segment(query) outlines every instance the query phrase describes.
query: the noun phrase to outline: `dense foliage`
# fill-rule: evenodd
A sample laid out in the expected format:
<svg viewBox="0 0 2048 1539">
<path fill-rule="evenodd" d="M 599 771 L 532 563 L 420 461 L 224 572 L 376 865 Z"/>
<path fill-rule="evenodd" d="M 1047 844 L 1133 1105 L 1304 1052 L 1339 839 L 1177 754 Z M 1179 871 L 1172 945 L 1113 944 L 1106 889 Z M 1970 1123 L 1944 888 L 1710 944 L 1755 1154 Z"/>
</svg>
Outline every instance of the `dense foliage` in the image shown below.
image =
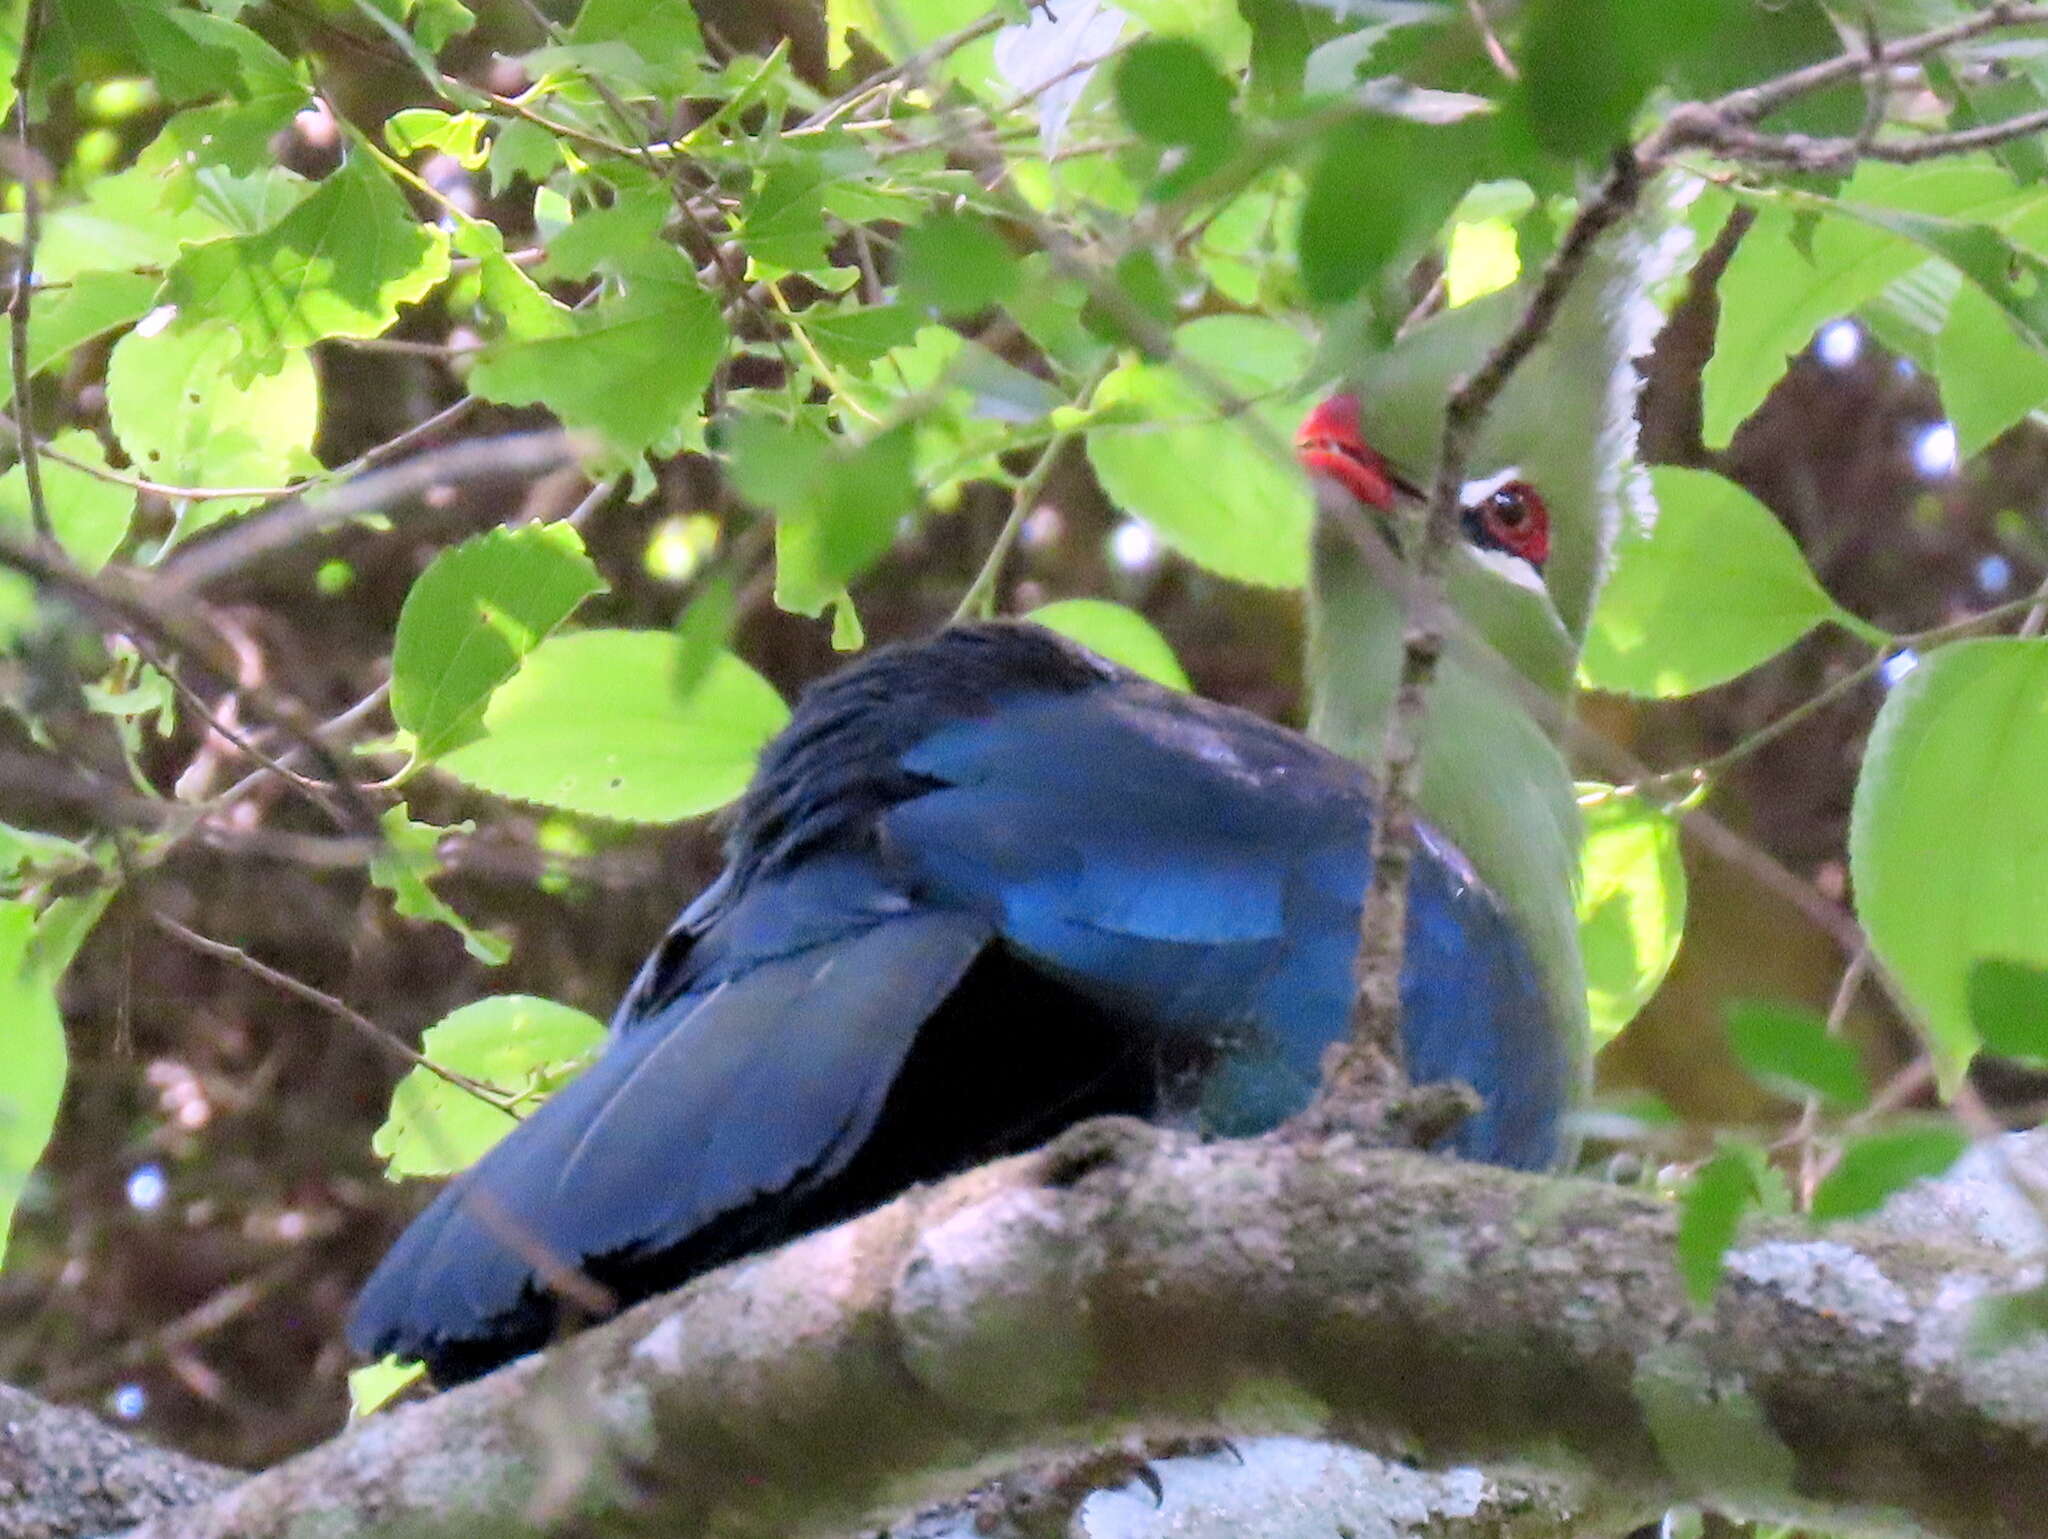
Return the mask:
<svg viewBox="0 0 2048 1539">
<path fill-rule="evenodd" d="M 1429 454 L 1444 390 L 1477 360 L 1465 314 L 1512 318 L 1621 143 L 1666 135 L 1642 219 L 1667 267 L 1651 296 L 1710 331 L 1688 457 L 1644 476 L 1583 637 L 1586 689 L 1659 702 L 1715 690 L 1832 629 L 1847 660 L 1797 704 L 1698 759 L 1651 770 L 1586 744 L 1584 930 L 1596 1027 L 1610 1040 L 1656 991 L 1687 930 L 1679 821 L 1815 708 L 1878 700 L 1845 848 L 1857 940 L 1830 1017 L 1781 1001 L 1736 1001 L 1726 1039 L 1753 1076 L 1805 1108 L 1784 1136 L 1731 1131 L 1675 1157 L 1640 1104 L 1600 1130 L 1659 1152 L 1641 1168 L 1684 1192 L 1687 1271 L 1704 1297 L 1744 1206 L 1851 1215 L 1956 1156 L 1968 1123 L 1915 1101 L 1928 1078 L 1975 1117 L 1974 1057 L 2048 1062 L 2048 648 L 2031 594 L 1901 629 L 1833 598 L 1781 515 L 1726 475 L 1726 448 L 1820 328 L 1847 318 L 1940 382 L 1950 457 L 1980 454 L 2048 401 L 2048 163 L 2023 126 L 2048 91 L 2048 25 L 1967 25 L 1970 6 L 1899 0 L 1872 8 L 1882 37 L 1953 25 L 1955 39 L 1862 78 L 1863 13 L 1818 5 L 1160 0 L 985 6 L 954 0 L 829 0 L 821 28 L 676 0 L 466 7 L 458 0 L 51 0 L 12 32 L 15 183 L 1 232 L 34 277 L 13 306 L 15 462 L 0 481 L 0 633 L 11 650 L 0 801 L 0 1242 L 66 1090 L 62 976 L 83 942 L 195 846 L 347 849 L 397 916 L 453 929 L 478 963 L 504 963 L 506 937 L 437 891 L 450 842 L 517 824 L 546 852 L 580 857 L 730 801 L 786 708 L 729 641 L 765 603 L 825 622 L 838 649 L 859 648 L 879 571 L 899 588 L 930 530 L 996 497 L 1001 517 L 942 601 L 964 614 L 1025 611 L 1174 684 L 1187 683 L 1170 643 L 1099 581 L 1052 594 L 1016 575 L 1085 468 L 1130 526 L 1126 566 L 1147 560 L 1144 530 L 1198 574 L 1281 590 L 1304 582 L 1313 502 L 1286 444 L 1303 407 L 1340 381 L 1409 380 Z M 591 1048 L 594 1020 L 509 987 L 435 1026 L 375 1141 L 396 1174 L 460 1169 Z M 407 586 L 374 688 L 336 712 L 263 653 L 318 654 L 325 605 L 350 598 L 363 533 L 439 546 Z M 462 538 L 415 518 L 475 483 L 570 468 L 578 495 Z M 1889 988 L 1918 1045 L 1883 1085 L 1839 1028 L 1867 973 Z M 380 426 L 341 432 L 342 357 L 399 358 L 432 374 L 434 391 L 349 407 Z M 1705 132 L 1672 134 L 1673 107 L 1846 59 L 1850 66 Z M 320 556 L 268 585 L 262 642 L 218 600 L 301 548 Z M 606 593 L 652 574 L 673 624 L 625 626 Z M 653 509 L 609 550 L 586 536 L 618 507 Z M 2030 505 L 2010 515 L 2016 561 L 2043 548 Z M 1715 251 L 1690 287 L 1671 258 Z"/>
</svg>

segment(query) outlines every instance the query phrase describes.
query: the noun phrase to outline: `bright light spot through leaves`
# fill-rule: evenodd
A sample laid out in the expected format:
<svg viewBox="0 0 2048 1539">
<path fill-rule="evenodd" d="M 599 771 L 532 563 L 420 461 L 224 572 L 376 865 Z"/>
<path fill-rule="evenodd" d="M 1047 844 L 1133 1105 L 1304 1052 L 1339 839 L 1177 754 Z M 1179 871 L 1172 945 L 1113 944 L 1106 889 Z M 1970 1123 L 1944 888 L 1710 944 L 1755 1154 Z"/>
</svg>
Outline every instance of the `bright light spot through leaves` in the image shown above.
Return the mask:
<svg viewBox="0 0 2048 1539">
<path fill-rule="evenodd" d="M 1639 797 L 1618 794 L 1608 785 L 1583 785 L 1579 789 L 1584 828 L 1578 912 L 1595 1049 L 1616 1036 L 1654 994 L 1676 956 L 1684 928 L 1687 892 L 1675 818 Z"/>
</svg>

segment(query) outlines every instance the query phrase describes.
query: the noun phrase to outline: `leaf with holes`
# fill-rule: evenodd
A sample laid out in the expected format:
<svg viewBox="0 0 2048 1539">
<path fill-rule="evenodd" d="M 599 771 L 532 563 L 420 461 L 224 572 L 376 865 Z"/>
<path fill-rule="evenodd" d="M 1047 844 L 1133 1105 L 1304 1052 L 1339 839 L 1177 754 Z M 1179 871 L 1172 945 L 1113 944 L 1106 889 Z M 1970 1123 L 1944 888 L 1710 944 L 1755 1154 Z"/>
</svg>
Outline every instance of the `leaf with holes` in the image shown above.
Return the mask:
<svg viewBox="0 0 2048 1539">
<path fill-rule="evenodd" d="M 201 488 L 274 488 L 322 469 L 312 451 L 320 404 L 317 377 L 307 352 L 293 349 L 279 355 L 274 369 L 238 383 L 233 366 L 241 350 L 232 334 L 217 326 L 155 332 L 132 331 L 116 344 L 109 361 L 106 390 L 110 425 L 137 472 L 154 481 Z M 181 537 L 255 505 L 259 498 L 218 498 L 190 506 L 177 531 Z"/>
<path fill-rule="evenodd" d="M 787 720 L 787 708 L 766 681 L 728 652 L 719 652 L 685 699 L 674 689 L 678 639 L 661 631 L 591 630 L 549 639 L 529 656 L 517 674 L 498 690 L 484 713 L 485 736 L 446 755 L 438 767 L 468 784 L 498 795 L 616 820 L 658 822 L 700 815 L 728 802 L 744 788 L 760 750 Z"/>
</svg>

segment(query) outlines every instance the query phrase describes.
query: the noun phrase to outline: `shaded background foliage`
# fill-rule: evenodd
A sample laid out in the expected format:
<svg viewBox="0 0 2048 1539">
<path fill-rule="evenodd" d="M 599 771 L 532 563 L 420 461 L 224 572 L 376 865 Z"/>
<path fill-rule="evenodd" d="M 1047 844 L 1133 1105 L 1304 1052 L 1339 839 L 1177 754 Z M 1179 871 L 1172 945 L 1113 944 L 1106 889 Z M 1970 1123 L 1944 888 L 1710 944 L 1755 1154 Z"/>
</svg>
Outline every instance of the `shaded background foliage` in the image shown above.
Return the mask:
<svg viewBox="0 0 2048 1539">
<path fill-rule="evenodd" d="M 72 1075 L 55 1141 L 24 1202 L 0 1287 L 0 1379 L 136 1419 L 150 1436 L 220 1462 L 257 1467 L 330 1434 L 347 1409 L 340 1321 L 356 1285 L 423 1195 L 387 1182 L 370 1146 L 398 1072 L 390 1056 L 316 1009 L 170 938 L 148 918 L 157 910 L 306 980 L 408 1039 L 481 994 L 530 992 L 604 1015 L 675 910 L 717 869 L 716 819 L 658 830 L 520 810 L 438 778 L 408 786 L 413 817 L 443 826 L 474 817 L 478 833 L 449 842 L 439 894 L 512 947 L 509 963 L 487 969 L 451 929 L 400 918 L 302 810 L 258 804 L 249 816 L 280 833 L 266 856 L 188 844 L 119 898 L 64 981 Z M 1830 594 L 1888 632 L 1920 630 L 2035 587 L 2048 569 L 2041 519 L 2048 434 L 2025 422 L 1956 471 L 1942 458 L 1936 382 L 1860 325 L 1823 334 L 1724 451 L 1701 446 L 1694 379 L 1711 342 L 1711 308 L 1683 306 L 1659 343 L 1642 409 L 1649 459 L 1720 470 L 1756 493 L 1794 535 Z M 1846 826 L 1861 745 L 1882 686 L 1870 684 L 1740 763 L 1714 808 L 1780 868 L 1687 844 L 1692 911 L 1677 967 L 1601 1066 L 1608 1089 L 1649 1088 L 1699 1130 L 1725 1123 L 1779 1124 L 1789 1112 L 1732 1063 L 1720 1024 L 1730 999 L 1765 995 L 1827 1009 L 1843 962 L 1825 918 L 1844 893 Z M 461 486 L 382 527 L 353 527 L 243 570 L 208 596 L 208 612 L 260 667 L 325 719 L 379 683 L 402 601 L 431 556 L 465 533 L 578 509 L 591 483 L 567 472 L 533 482 Z M 1168 637 L 1199 691 L 1287 721 L 1300 720 L 1298 598 L 1217 579 L 1145 536 L 1105 499 L 1078 448 L 1057 460 L 1006 580 L 1006 612 L 1069 596 L 1110 596 L 1137 607 Z M 710 457 L 666 458 L 649 496 L 616 493 L 582 512 L 582 535 L 609 588 L 581 612 L 589 624 L 660 629 L 674 623 L 686 585 L 664 557 L 688 516 L 739 505 Z M 1586 715 L 1648 763 L 1689 763 L 1739 742 L 1869 656 L 1850 636 L 1823 631 L 1726 686 L 1663 703 L 1589 700 Z M 979 482 L 898 539 L 853 589 L 870 640 L 923 635 L 950 615 L 1010 511 L 1007 492 Z M 334 466 L 385 442 L 463 394 L 448 359 L 357 343 L 318 343 L 320 461 Z M 402 109 L 435 103 L 403 56 L 356 12 L 272 0 L 240 16 L 291 57 L 313 60 L 326 99 L 374 140 Z M 845 87 L 881 61 L 862 52 L 830 69 L 822 16 L 807 4 L 702 3 L 706 31 L 742 53 L 789 41 L 796 69 L 822 91 Z M 836 663 L 830 624 L 785 612 L 744 590 L 732 647 L 787 695 Z M 84 84 L 52 95 L 39 148 L 65 165 L 97 134 L 107 164 L 124 164 L 165 122 L 168 105 L 97 117 Z M 440 53 L 450 74 L 512 92 L 524 79 L 504 57 L 539 41 L 530 16 L 508 4 L 479 6 L 480 24 Z M 90 743 L 106 724 L 64 697 L 49 657 L 72 643 L 50 629 L 1 666 L 58 738 Z M 44 431 L 105 426 L 105 342 L 81 348 L 34 402 Z M 9 823 L 87 832 L 98 810 L 29 783 L 0 786 Z M 1885 1082 L 1917 1052 L 1873 993 L 1851 1019 L 1873 1081 Z M 333 171 L 340 147 L 333 123 L 313 113 L 268 141 L 277 161 L 313 178 Z M 500 191 L 443 167 L 514 245 L 534 239 L 532 186 L 516 180 Z M 186 717 L 168 738 L 143 737 L 141 761 L 160 786 L 201 756 L 202 740 Z M 391 339 L 439 343 L 455 322 L 437 297 L 405 313 Z M 1979 1065 L 1986 1088 L 2021 1117 L 2039 1090 L 2023 1072 Z M 535 409 L 482 406 L 461 433 L 508 433 L 551 420 Z M 20 719 L 0 731 L 21 752 L 34 746 Z M 680 133 L 708 109 L 699 104 L 663 126 Z M 214 788 L 243 768 L 225 755 Z"/>
</svg>

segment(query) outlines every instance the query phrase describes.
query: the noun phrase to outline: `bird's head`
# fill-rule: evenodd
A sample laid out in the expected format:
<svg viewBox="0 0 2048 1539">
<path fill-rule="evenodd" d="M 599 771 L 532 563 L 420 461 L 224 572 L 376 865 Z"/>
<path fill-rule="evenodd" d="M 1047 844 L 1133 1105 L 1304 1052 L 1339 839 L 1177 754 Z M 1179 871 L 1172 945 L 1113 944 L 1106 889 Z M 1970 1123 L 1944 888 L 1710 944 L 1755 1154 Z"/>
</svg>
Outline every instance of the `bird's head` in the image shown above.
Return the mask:
<svg viewBox="0 0 2048 1539">
<path fill-rule="evenodd" d="M 1310 411 L 1295 435 L 1297 454 L 1311 477 L 1324 480 L 1365 508 L 1384 514 L 1394 513 L 1402 500 L 1419 501 L 1426 495 L 1366 442 L 1362 434 L 1360 403 L 1355 396 L 1342 392 L 1324 400 Z M 1550 553 L 1550 514 L 1536 488 L 1509 471 L 1466 485 L 1459 510 L 1464 537 L 1476 551 L 1518 559 L 1540 578 Z"/>
</svg>

